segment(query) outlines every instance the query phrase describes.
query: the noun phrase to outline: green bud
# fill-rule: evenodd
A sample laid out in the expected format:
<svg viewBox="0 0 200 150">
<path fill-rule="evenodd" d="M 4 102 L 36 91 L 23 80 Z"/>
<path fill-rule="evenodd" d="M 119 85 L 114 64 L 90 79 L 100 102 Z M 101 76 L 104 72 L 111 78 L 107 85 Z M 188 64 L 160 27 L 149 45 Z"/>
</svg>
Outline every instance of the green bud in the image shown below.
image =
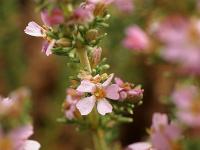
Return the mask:
<svg viewBox="0 0 200 150">
<path fill-rule="evenodd" d="M 57 39 L 56 43 L 59 47 L 60 46 L 68 47 L 72 45 L 72 43 L 69 39 L 63 38 L 62 38 L 58 40 Z"/>
<path fill-rule="evenodd" d="M 91 30 L 87 31 L 86 36 L 86 40 L 91 41 L 96 40 L 96 39 L 98 35 L 98 30 L 94 29 L 89 29 Z"/>
<path fill-rule="evenodd" d="M 110 68 L 110 65 L 106 64 L 102 66 L 101 69 L 105 69 L 105 70 Z"/>
</svg>

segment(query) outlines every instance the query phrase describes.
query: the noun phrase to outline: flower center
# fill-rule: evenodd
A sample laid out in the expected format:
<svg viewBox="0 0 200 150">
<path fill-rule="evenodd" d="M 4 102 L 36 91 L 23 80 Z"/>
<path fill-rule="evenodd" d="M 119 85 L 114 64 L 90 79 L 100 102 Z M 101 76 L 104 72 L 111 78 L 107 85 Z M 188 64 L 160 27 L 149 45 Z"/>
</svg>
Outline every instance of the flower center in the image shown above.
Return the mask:
<svg viewBox="0 0 200 150">
<path fill-rule="evenodd" d="M 104 89 L 99 87 L 97 87 L 94 93 L 94 95 L 97 99 L 101 99 L 105 97 L 106 94 L 105 93 Z"/>
</svg>

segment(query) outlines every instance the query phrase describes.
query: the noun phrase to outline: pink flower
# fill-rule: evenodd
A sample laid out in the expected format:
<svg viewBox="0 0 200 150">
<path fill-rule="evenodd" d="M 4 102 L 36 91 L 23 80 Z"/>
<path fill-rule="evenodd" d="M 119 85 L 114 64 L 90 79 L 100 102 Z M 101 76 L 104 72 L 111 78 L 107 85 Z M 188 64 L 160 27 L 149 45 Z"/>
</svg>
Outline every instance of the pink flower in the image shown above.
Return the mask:
<svg viewBox="0 0 200 150">
<path fill-rule="evenodd" d="M 64 107 L 65 115 L 67 119 L 71 120 L 77 117 L 78 113 L 76 107 L 77 102 L 81 99 L 82 95 L 83 94 L 73 89 L 69 89 L 67 90 L 67 94 L 66 101 L 64 103 Z"/>
<path fill-rule="evenodd" d="M 48 56 L 52 54 L 52 51 L 51 51 L 55 44 L 56 40 L 52 39 L 48 39 L 46 37 L 46 31 L 47 33 L 46 29 L 43 28 L 36 23 L 34 22 L 30 22 L 24 31 L 25 31 L 26 34 L 33 36 L 40 37 L 44 37 L 42 38 L 47 39 L 44 44 L 42 50 L 42 52 L 46 52 L 44 53 Z"/>
<path fill-rule="evenodd" d="M 0 120 L 2 115 L 4 119 L 4 117 L 8 117 L 10 118 L 12 117 L 16 118 L 22 114 L 23 110 L 24 103 L 27 97 L 29 97 L 29 93 L 26 88 L 22 88 L 10 94 L 10 96 L 6 98 L 0 97 Z"/>
<path fill-rule="evenodd" d="M 160 41 L 164 43 L 164 47 L 162 51 L 161 50 L 161 55 L 165 60 L 179 65 L 182 72 L 186 73 L 195 74 L 200 74 L 200 50 L 199 46 L 200 38 L 200 21 L 198 20 L 189 20 L 189 19 L 178 16 L 173 16 L 167 18 L 163 21 L 159 23 L 156 32 L 156 34 Z"/>
<path fill-rule="evenodd" d="M 9 150 L 39 150 L 40 146 L 41 145 L 37 142 L 35 141 L 31 141 L 27 139 L 33 134 L 33 127 L 31 125 L 27 125 L 19 128 L 14 129 L 8 133 L 4 134 L 1 130 L 0 135 L 0 149 Z"/>
<path fill-rule="evenodd" d="M 44 53 L 48 56 L 52 54 L 52 49 L 54 46 L 56 42 L 56 40 L 53 40 L 49 41 L 45 41 L 42 48 L 42 52 L 46 52 Z"/>
<path fill-rule="evenodd" d="M 175 45 L 179 45 L 179 41 L 181 45 L 182 43 L 185 39 L 185 35 L 187 31 L 186 29 L 188 28 L 188 21 L 186 18 L 179 16 L 169 16 L 162 21 L 157 23 L 157 25 L 155 29 L 154 28 L 157 37 L 158 37 L 160 41 L 166 44 Z"/>
<path fill-rule="evenodd" d="M 132 12 L 134 8 L 132 0 L 115 0 L 114 3 L 116 6 L 121 12 L 128 13 Z"/>
<path fill-rule="evenodd" d="M 150 45 L 148 36 L 147 35 L 142 29 L 135 25 L 133 26 L 132 26 L 126 29 L 126 36 L 124 40 L 123 39 L 123 43 L 124 47 L 137 51 L 141 51 L 146 52 L 148 49 Z"/>
<path fill-rule="evenodd" d="M 103 83 L 101 83 L 97 82 L 97 83 L 87 80 L 83 80 L 80 85 L 77 89 L 77 91 L 85 93 L 90 93 L 91 95 L 91 96 L 83 98 L 76 104 L 76 106 L 82 115 L 88 115 L 92 110 L 96 102 L 97 102 L 97 110 L 101 115 L 105 115 L 107 113 L 111 113 L 112 111 L 112 106 L 108 101 L 108 99 L 117 100 L 119 99 L 119 87 L 115 84 L 111 84 L 111 82 L 113 78 L 114 75 L 112 73 L 109 78 Z"/>
<path fill-rule="evenodd" d="M 153 116 L 152 124 L 151 128 L 150 133 L 151 142 L 154 148 L 160 150 L 171 150 L 179 147 L 178 142 L 178 141 L 181 137 L 181 132 L 177 125 L 174 123 L 168 123 L 168 119 L 167 115 L 158 113 L 155 113 Z"/>
<path fill-rule="evenodd" d="M 41 16 L 42 20 L 43 21 L 45 25 L 52 26 L 62 24 L 64 21 L 64 15 L 62 11 L 58 8 L 55 8 L 49 12 L 48 10 L 44 10 L 41 12 Z"/>
<path fill-rule="evenodd" d="M 134 143 L 128 146 L 126 150 L 153 150 L 152 145 L 150 143 L 146 142 L 136 142 L 138 143 Z"/>
<path fill-rule="evenodd" d="M 33 22 L 29 22 L 27 27 L 25 28 L 24 32 L 29 35 L 39 37 L 44 37 L 45 35 L 45 30 L 40 26 L 36 23 L 32 21 Z"/>
<path fill-rule="evenodd" d="M 200 127 L 200 104 L 199 99 L 200 97 L 199 90 L 196 86 L 192 85 L 187 85 L 189 86 L 184 85 L 186 86 L 181 86 L 179 87 L 174 91 L 172 95 L 172 99 L 175 104 L 177 108 L 177 110 L 176 114 L 179 120 L 183 123 L 190 127 Z"/>
<path fill-rule="evenodd" d="M 95 6 L 92 4 L 85 4 L 87 5 L 82 5 L 80 6 L 76 9 L 75 10 L 73 15 L 71 19 L 72 20 L 68 22 L 69 24 L 73 23 L 77 23 L 82 24 L 90 22 L 94 19 L 93 10 L 94 12 Z"/>
<path fill-rule="evenodd" d="M 134 88 L 133 89 L 133 85 L 127 82 L 122 81 L 121 79 L 116 77 L 115 79 L 115 83 L 119 86 L 119 91 L 120 99 L 123 100 L 129 98 L 141 98 L 143 95 L 143 91 L 145 91 L 141 89 L 136 87 Z"/>
</svg>

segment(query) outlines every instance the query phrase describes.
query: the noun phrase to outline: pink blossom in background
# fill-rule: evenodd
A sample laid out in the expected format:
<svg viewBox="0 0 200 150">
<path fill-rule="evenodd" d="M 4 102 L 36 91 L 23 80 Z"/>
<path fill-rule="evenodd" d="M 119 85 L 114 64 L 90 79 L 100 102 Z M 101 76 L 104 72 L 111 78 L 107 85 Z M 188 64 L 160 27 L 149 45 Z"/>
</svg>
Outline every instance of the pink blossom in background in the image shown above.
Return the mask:
<svg viewBox="0 0 200 150">
<path fill-rule="evenodd" d="M 118 85 L 114 84 L 111 84 L 111 82 L 113 78 L 114 75 L 112 73 L 110 76 L 105 82 L 101 83 L 98 82 L 96 83 L 89 80 L 84 80 L 80 82 L 82 83 L 78 86 L 77 91 L 84 93 L 91 93 L 92 95 L 88 97 L 82 98 L 76 105 L 77 109 L 80 111 L 81 115 L 88 115 L 92 110 L 95 105 L 96 101 L 97 103 L 97 110 L 101 115 L 105 115 L 107 113 L 111 113 L 112 111 L 112 106 L 109 102 L 108 99 L 117 100 L 119 99 L 119 89 Z"/>
<path fill-rule="evenodd" d="M 44 10 L 41 12 L 41 18 L 45 25 L 50 26 L 58 25 L 63 23 L 64 21 L 64 17 L 63 10 L 62 12 L 59 8 L 55 8 L 51 10 L 52 11 Z"/>
<path fill-rule="evenodd" d="M 180 16 L 170 16 L 160 21 L 162 22 L 157 22 L 155 29 L 154 30 L 156 31 L 154 31 L 158 39 L 162 42 L 166 44 L 173 45 L 178 45 L 177 43 L 181 42 L 180 45 L 185 39 L 185 35 L 187 31 L 186 28 L 187 30 L 189 23 L 188 25 L 189 20 L 187 20 L 187 18 Z"/>
<path fill-rule="evenodd" d="M 10 94 L 10 96 L 6 98 L 4 98 L 0 96 L 0 117 L 2 116 L 11 117 L 9 118 L 13 117 L 17 117 L 21 114 L 23 110 L 23 106 L 27 97 L 29 97 L 29 92 L 26 88 L 22 88 Z"/>
<path fill-rule="evenodd" d="M 166 60 L 172 63 L 175 63 L 179 65 L 182 72 L 186 73 L 195 74 L 200 74 L 200 25 L 200 21 L 198 20 L 189 20 L 183 17 L 177 16 L 173 16 L 167 18 L 161 22 L 158 26 L 156 33 L 157 38 L 162 42 L 164 43 L 164 47 L 161 52 L 161 57 L 162 57 Z"/>
<path fill-rule="evenodd" d="M 178 144 L 178 140 L 180 140 L 181 136 L 181 132 L 178 126 L 174 123 L 173 122 L 171 123 L 168 122 L 168 118 L 166 114 L 155 113 L 153 116 L 151 129 L 150 130 L 150 138 L 153 148 L 155 148 L 157 150 L 167 150 L 178 149 L 180 145 Z"/>
<path fill-rule="evenodd" d="M 29 140 L 28 139 L 33 133 L 33 127 L 31 125 L 27 125 L 19 128 L 14 129 L 8 133 L 4 134 L 2 130 L 0 130 L 0 149 L 5 150 L 39 150 L 40 146 L 40 144 L 39 143 L 35 141 Z"/>
<path fill-rule="evenodd" d="M 128 98 L 142 97 L 143 95 L 144 90 L 143 90 L 139 88 L 133 88 L 133 85 L 130 83 L 122 81 L 121 79 L 116 77 L 115 79 L 115 83 L 119 86 L 119 90 L 120 100 L 124 100 Z"/>
<path fill-rule="evenodd" d="M 115 0 L 114 3 L 114 4 L 121 12 L 126 13 L 131 13 L 132 12 L 134 8 L 133 1 L 131 0 Z"/>
<path fill-rule="evenodd" d="M 153 150 L 152 145 L 150 143 L 146 142 L 139 142 L 131 144 L 127 147 L 127 149 L 125 150 Z"/>
<path fill-rule="evenodd" d="M 74 119 L 78 114 L 77 113 L 76 105 L 79 100 L 81 99 L 82 95 L 83 94 L 73 89 L 67 89 L 67 95 L 66 100 L 64 104 L 64 110 L 66 118 L 70 120 Z"/>
<path fill-rule="evenodd" d="M 150 47 L 150 44 L 149 39 L 146 33 L 139 27 L 135 25 L 127 28 L 125 34 L 126 32 L 126 36 L 124 40 L 123 41 L 123 46 L 126 48 L 130 49 L 134 51 L 141 52 L 147 52 L 149 47 Z"/>
<path fill-rule="evenodd" d="M 185 85 L 176 88 L 172 95 L 172 99 L 175 104 L 177 108 L 177 110 L 176 114 L 179 120 L 186 125 L 190 127 L 200 127 L 200 96 L 198 87 L 197 87 L 193 85 Z"/>
</svg>

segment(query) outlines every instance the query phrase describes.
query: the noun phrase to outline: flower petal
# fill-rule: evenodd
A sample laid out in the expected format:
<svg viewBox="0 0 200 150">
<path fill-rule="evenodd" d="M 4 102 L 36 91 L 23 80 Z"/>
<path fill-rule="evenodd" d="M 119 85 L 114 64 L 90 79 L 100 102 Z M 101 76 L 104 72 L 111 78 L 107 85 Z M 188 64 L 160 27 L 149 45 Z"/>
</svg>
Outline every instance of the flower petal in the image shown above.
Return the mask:
<svg viewBox="0 0 200 150">
<path fill-rule="evenodd" d="M 25 28 L 24 32 L 29 35 L 39 37 L 43 37 L 44 36 L 42 32 L 43 28 L 36 23 L 32 21 L 33 22 L 29 22 L 27 27 Z"/>
<path fill-rule="evenodd" d="M 90 93 L 94 91 L 95 87 L 95 84 L 87 80 L 83 80 L 82 82 L 81 80 L 81 83 L 77 89 L 77 91 L 82 92 L 90 92 Z"/>
<path fill-rule="evenodd" d="M 117 85 L 122 86 L 124 83 L 120 78 L 116 77 L 115 76 L 114 80 Z"/>
<path fill-rule="evenodd" d="M 105 115 L 107 113 L 111 113 L 112 111 L 112 105 L 105 99 L 99 99 L 97 105 L 97 110 L 101 115 Z"/>
<path fill-rule="evenodd" d="M 153 147 L 152 146 L 150 143 L 146 142 L 139 142 L 129 145 L 127 150 L 149 150 Z"/>
<path fill-rule="evenodd" d="M 81 115 L 88 115 L 92 110 L 95 104 L 96 99 L 95 96 L 90 96 L 92 97 L 87 97 L 80 100 L 76 105 L 77 109 L 80 111 Z"/>
<path fill-rule="evenodd" d="M 156 129 L 154 130 L 159 130 L 160 126 L 166 126 L 168 123 L 168 118 L 166 114 L 156 113 L 153 114 L 152 123 L 152 127 Z"/>
<path fill-rule="evenodd" d="M 128 96 L 127 92 L 123 91 L 121 91 L 120 94 L 120 98 L 121 100 L 125 100 Z"/>
<path fill-rule="evenodd" d="M 110 99 L 117 100 L 120 98 L 119 93 L 119 86 L 117 84 L 113 84 L 109 86 L 105 89 L 106 91 L 106 97 Z"/>
<path fill-rule="evenodd" d="M 27 140 L 33 133 L 33 126 L 31 125 L 27 125 L 19 128 L 14 129 L 10 134 L 9 136 L 14 140 L 20 140 L 18 139 L 23 140 Z"/>
<path fill-rule="evenodd" d="M 102 85 L 102 86 L 107 87 L 111 82 L 114 76 L 113 72 L 112 75 L 111 73 L 109 77 Z"/>
<path fill-rule="evenodd" d="M 30 140 L 26 140 L 25 144 L 24 145 L 24 149 L 22 150 L 39 150 L 41 146 L 40 145 L 37 141 Z"/>
</svg>

